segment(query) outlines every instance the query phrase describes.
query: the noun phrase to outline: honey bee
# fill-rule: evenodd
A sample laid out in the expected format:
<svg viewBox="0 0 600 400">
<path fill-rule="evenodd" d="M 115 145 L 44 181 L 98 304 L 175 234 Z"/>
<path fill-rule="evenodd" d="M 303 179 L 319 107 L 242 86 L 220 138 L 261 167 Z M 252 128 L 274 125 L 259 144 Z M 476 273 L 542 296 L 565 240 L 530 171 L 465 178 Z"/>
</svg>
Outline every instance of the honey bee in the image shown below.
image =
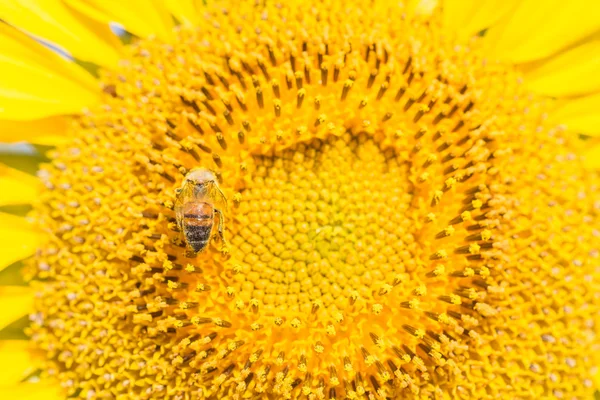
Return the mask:
<svg viewBox="0 0 600 400">
<path fill-rule="evenodd" d="M 226 205 L 226 198 L 219 186 L 215 175 L 207 169 L 195 169 L 187 174 L 180 188 L 176 189 L 175 213 L 178 226 L 184 237 L 189 249 L 194 255 L 205 250 L 210 241 L 216 214 L 218 218 L 217 232 L 220 238 L 225 244 L 224 232 L 224 219 L 223 212 L 215 206 Z"/>
</svg>

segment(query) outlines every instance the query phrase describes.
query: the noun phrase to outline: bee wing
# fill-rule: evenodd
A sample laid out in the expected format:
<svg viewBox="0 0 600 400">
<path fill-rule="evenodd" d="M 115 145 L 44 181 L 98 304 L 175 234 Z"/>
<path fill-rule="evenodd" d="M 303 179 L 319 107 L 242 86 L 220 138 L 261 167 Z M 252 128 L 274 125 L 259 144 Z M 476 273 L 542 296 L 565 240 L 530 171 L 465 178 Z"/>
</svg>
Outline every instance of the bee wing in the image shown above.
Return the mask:
<svg viewBox="0 0 600 400">
<path fill-rule="evenodd" d="M 183 230 L 184 211 L 183 207 L 185 203 L 194 200 L 194 190 L 193 186 L 186 182 L 182 187 L 175 200 L 174 211 L 175 211 L 177 223 L 180 230 Z"/>
<path fill-rule="evenodd" d="M 212 184 L 214 185 L 211 185 L 209 194 L 211 199 L 213 199 L 214 202 L 219 205 L 224 205 L 226 210 L 229 211 L 229 209 L 227 199 L 225 195 L 221 189 L 217 184 Z"/>
</svg>

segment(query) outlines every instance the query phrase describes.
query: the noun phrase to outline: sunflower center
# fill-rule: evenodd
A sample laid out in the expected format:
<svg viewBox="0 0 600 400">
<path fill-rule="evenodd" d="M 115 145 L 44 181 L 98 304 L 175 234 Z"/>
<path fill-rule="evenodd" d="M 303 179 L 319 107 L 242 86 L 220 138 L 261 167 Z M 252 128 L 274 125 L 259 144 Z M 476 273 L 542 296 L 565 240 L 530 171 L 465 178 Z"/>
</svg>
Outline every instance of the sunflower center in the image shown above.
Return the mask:
<svg viewBox="0 0 600 400">
<path fill-rule="evenodd" d="M 231 239 L 233 256 L 241 261 L 244 272 L 241 296 L 246 302 L 255 297 L 264 303 L 266 310 L 309 312 L 315 304 L 320 304 L 332 312 L 345 309 L 356 291 L 363 298 L 370 298 L 373 286 L 392 279 L 398 268 L 398 252 L 403 246 L 401 240 L 407 221 L 403 213 L 411 199 L 408 182 L 398 178 L 407 175 L 406 167 L 396 161 L 393 151 L 387 151 L 388 160 L 377 143 L 365 135 L 355 136 L 347 135 L 318 140 L 283 151 L 280 156 L 264 156 L 256 159 L 256 170 L 237 218 L 240 228 Z"/>
<path fill-rule="evenodd" d="M 454 46 L 440 30 L 436 18 L 424 22 L 404 14 L 395 2 L 350 3 L 335 1 L 310 3 L 221 2 L 207 7 L 201 29 L 180 28 L 172 45 L 149 39 L 135 43 L 117 72 L 104 72 L 105 105 L 74 121 L 74 141 L 58 151 L 43 175 L 47 190 L 35 213 L 44 230 L 53 233 L 32 264 L 30 273 L 44 279 L 31 334 L 49 354 L 51 368 L 75 396 L 84 389 L 101 398 L 443 398 L 445 394 L 463 398 L 544 396 L 562 379 L 580 382 L 591 362 L 570 348 L 570 342 L 591 346 L 594 328 L 577 309 L 595 304 L 593 283 L 583 276 L 590 267 L 598 212 L 585 197 L 596 178 L 584 173 L 570 155 L 573 147 L 558 130 L 544 126 L 544 106 L 522 92 L 512 71 L 481 59 L 475 40 L 472 46 Z M 226 244 L 214 237 L 202 253 L 190 255 L 174 209 L 177 188 L 197 168 L 211 170 L 229 205 L 223 208 Z M 560 365 L 567 352 L 576 367 Z M 545 349 L 560 338 L 564 345 Z"/>
</svg>

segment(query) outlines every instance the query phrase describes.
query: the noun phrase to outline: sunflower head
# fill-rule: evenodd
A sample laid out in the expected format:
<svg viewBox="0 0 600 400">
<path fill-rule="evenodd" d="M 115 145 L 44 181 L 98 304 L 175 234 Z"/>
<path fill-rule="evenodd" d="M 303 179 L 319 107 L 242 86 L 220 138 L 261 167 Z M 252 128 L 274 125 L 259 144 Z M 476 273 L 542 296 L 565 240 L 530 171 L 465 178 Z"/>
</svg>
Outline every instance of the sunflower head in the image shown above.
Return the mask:
<svg viewBox="0 0 600 400">
<path fill-rule="evenodd" d="M 28 265 L 27 274 L 39 292 L 29 334 L 47 354 L 46 374 L 58 377 L 69 395 L 96 398 L 305 398 L 314 399 L 557 397 L 583 397 L 592 392 L 600 308 L 598 284 L 598 176 L 582 167 L 579 141 L 547 120 L 549 102 L 526 92 L 514 68 L 485 59 L 479 38 L 461 45 L 442 31 L 440 14 L 422 17 L 402 6 L 380 2 L 362 5 L 334 1 L 326 4 L 226 2 L 205 6 L 200 23 L 176 27 L 174 42 L 156 36 L 133 41 L 116 70 L 101 69 L 102 104 L 73 119 L 69 129 L 72 140 L 55 150 L 39 174 L 46 188 L 31 214 L 48 238 Z M 202 230 L 202 244 L 188 229 Z"/>
</svg>

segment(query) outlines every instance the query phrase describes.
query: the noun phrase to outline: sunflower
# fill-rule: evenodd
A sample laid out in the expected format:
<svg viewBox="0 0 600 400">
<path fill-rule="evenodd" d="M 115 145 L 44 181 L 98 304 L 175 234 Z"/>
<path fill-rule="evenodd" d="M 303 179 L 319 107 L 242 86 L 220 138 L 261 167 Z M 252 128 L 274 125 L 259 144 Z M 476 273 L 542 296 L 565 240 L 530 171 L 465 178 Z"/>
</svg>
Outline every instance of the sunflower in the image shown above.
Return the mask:
<svg viewBox="0 0 600 400">
<path fill-rule="evenodd" d="M 563 3 L 532 1 L 361 2 L 169 1 L 32 0 L 0 3 L 1 140 L 35 143 L 36 157 L 3 153 L 1 170 L 0 349 L 3 361 L 1 391 L 6 398 L 165 398 L 174 399 L 309 398 L 589 398 L 599 386 L 599 184 L 594 135 L 600 134 L 600 75 L 598 71 L 600 8 L 581 1 Z M 203 169 L 223 194 L 221 201 L 206 193 L 197 198 L 222 213 L 208 213 L 213 232 L 204 251 L 192 252 L 174 209 L 187 176 Z"/>
</svg>

